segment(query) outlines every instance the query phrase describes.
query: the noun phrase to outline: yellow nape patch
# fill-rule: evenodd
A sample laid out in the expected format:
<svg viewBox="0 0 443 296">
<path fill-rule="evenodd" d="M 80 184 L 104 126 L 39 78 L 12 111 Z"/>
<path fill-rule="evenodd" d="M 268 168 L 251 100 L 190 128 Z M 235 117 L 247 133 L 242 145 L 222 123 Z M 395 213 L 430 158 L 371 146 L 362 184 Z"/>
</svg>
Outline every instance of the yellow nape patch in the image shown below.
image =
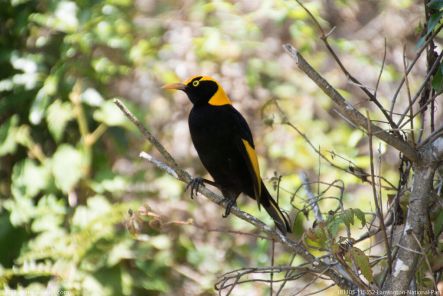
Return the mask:
<svg viewBox="0 0 443 296">
<path fill-rule="evenodd" d="M 242 141 L 244 145 L 250 162 L 254 171 L 255 172 L 253 172 L 256 178 L 254 186 L 254 189 L 256 196 L 257 201 L 258 203 L 261 195 L 261 180 L 259 166 L 258 159 L 254 149 L 249 143 L 249 142 L 243 139 L 242 140 Z"/>
<path fill-rule="evenodd" d="M 226 94 L 225 93 L 222 87 L 217 83 L 218 87 L 217 91 L 216 92 L 211 98 L 208 102 L 210 105 L 219 106 L 230 104 L 232 104 L 230 100 Z"/>
</svg>

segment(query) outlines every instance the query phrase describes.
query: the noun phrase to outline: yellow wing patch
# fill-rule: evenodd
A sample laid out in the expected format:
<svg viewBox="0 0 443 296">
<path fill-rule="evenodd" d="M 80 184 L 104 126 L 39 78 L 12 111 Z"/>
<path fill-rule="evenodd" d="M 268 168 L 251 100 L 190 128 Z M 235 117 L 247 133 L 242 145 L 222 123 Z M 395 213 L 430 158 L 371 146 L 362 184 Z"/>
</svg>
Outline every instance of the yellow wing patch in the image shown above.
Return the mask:
<svg viewBox="0 0 443 296">
<path fill-rule="evenodd" d="M 261 194 L 261 180 L 259 166 L 258 159 L 254 149 L 249 143 L 249 142 L 243 139 L 242 140 L 243 144 L 246 150 L 248 157 L 249 160 L 253 169 L 253 172 L 255 177 L 254 192 L 256 196 L 255 197 L 258 203 L 260 209 L 260 205 L 259 201 Z"/>
<path fill-rule="evenodd" d="M 276 202 L 272 199 L 270 202 L 270 204 L 274 209 L 274 210 L 278 215 L 280 219 L 280 222 L 285 229 L 287 225 L 286 224 L 287 219 L 284 217 Z"/>
</svg>

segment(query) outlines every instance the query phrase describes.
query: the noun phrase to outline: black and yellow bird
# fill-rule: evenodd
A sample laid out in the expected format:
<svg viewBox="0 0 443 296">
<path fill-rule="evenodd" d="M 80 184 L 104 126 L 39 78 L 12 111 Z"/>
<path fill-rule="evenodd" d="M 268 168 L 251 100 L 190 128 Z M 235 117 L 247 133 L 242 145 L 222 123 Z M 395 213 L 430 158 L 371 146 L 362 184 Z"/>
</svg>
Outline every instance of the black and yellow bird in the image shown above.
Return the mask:
<svg viewBox="0 0 443 296">
<path fill-rule="evenodd" d="M 250 128 L 244 118 L 233 106 L 230 100 L 219 83 L 210 77 L 206 76 L 195 76 L 183 83 L 174 83 L 163 86 L 163 88 L 181 90 L 185 92 L 193 104 L 188 120 L 191 137 L 200 159 L 207 170 L 213 178 L 214 182 L 197 177 L 191 187 L 199 186 L 203 181 L 219 188 L 228 202 L 224 217 L 229 215 L 231 207 L 236 204 L 236 200 L 240 193 L 244 193 L 252 198 L 257 200 L 258 206 L 262 205 L 273 219 L 278 229 L 284 234 L 292 231 L 287 219 L 283 214 L 265 186 L 260 176 L 259 165 Z"/>
</svg>

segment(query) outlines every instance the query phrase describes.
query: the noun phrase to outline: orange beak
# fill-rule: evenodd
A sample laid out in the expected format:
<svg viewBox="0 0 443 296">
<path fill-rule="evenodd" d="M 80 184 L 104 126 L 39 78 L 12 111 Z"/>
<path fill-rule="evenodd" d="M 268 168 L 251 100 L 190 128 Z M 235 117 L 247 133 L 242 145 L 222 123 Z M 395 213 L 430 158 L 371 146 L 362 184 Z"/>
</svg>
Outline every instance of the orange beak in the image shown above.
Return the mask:
<svg viewBox="0 0 443 296">
<path fill-rule="evenodd" d="M 170 83 L 172 84 L 167 84 L 161 87 L 164 89 L 170 89 L 183 90 L 181 91 L 185 90 L 186 86 L 185 84 L 181 83 Z"/>
</svg>

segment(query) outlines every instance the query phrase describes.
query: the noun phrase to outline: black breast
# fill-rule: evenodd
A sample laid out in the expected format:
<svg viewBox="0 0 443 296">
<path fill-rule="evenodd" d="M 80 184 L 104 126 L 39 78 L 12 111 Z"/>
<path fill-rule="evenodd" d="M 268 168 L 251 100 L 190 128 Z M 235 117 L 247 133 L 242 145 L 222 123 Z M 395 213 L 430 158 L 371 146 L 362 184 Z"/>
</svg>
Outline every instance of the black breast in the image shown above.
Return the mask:
<svg viewBox="0 0 443 296">
<path fill-rule="evenodd" d="M 216 183 L 222 188 L 239 193 L 244 192 L 248 194 L 251 188 L 250 177 L 244 158 L 238 148 L 239 143 L 241 144 L 240 132 L 236 118 L 237 111 L 230 105 L 218 106 L 205 105 L 203 106 L 194 106 L 189 116 L 189 125 L 192 141 L 201 161 L 213 178 Z"/>
</svg>

